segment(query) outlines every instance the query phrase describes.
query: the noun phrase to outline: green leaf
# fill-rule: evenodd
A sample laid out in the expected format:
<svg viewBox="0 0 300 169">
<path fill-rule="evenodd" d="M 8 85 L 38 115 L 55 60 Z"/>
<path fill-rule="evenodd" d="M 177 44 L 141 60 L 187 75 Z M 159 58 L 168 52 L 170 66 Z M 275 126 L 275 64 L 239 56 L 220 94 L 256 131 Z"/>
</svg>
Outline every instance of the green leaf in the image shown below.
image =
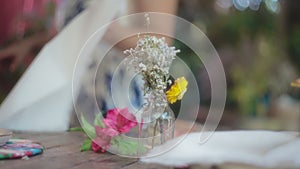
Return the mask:
<svg viewBox="0 0 300 169">
<path fill-rule="evenodd" d="M 73 127 L 75 128 L 71 128 L 70 127 L 69 132 L 73 132 L 80 131 L 84 132 L 84 131 L 82 127 Z"/>
<path fill-rule="evenodd" d="M 94 125 L 97 125 L 103 128 L 105 127 L 105 126 L 102 120 L 102 116 L 101 112 L 97 114 L 94 121 Z"/>
<path fill-rule="evenodd" d="M 96 137 L 96 133 L 94 127 L 95 126 L 93 126 L 88 122 L 86 120 L 83 115 L 81 115 L 82 129 L 83 127 L 84 131 L 89 137 L 94 138 Z"/>
<path fill-rule="evenodd" d="M 84 141 L 81 147 L 81 152 L 86 151 L 92 150 L 92 140 L 90 139 L 88 139 Z"/>
<path fill-rule="evenodd" d="M 116 136 L 112 141 L 112 147 L 119 149 L 122 154 L 135 155 L 140 151 L 140 153 L 144 153 L 146 150 L 144 146 L 140 145 L 135 141 L 132 141 L 125 139 L 121 136 Z"/>
</svg>

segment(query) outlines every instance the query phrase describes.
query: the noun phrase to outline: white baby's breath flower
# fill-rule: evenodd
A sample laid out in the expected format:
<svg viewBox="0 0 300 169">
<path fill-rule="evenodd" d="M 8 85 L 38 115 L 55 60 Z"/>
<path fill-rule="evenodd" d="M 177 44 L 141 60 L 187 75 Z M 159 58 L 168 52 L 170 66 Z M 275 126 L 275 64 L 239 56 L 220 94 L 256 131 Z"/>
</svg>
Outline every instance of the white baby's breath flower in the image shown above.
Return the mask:
<svg viewBox="0 0 300 169">
<path fill-rule="evenodd" d="M 128 67 L 134 69 L 135 72 L 141 74 L 143 78 L 144 82 L 144 94 L 147 100 L 151 101 L 155 100 L 154 104 L 156 111 L 161 112 L 166 105 L 167 105 L 167 101 L 165 95 L 165 90 L 169 82 L 169 70 L 172 63 L 173 59 L 175 59 L 176 54 L 180 52 L 180 50 L 176 50 L 172 45 L 170 48 L 166 42 L 164 37 L 160 38 L 154 36 L 146 35 L 143 37 L 139 37 L 136 47 L 124 51 L 124 54 L 127 55 L 126 61 L 128 65 Z"/>
</svg>

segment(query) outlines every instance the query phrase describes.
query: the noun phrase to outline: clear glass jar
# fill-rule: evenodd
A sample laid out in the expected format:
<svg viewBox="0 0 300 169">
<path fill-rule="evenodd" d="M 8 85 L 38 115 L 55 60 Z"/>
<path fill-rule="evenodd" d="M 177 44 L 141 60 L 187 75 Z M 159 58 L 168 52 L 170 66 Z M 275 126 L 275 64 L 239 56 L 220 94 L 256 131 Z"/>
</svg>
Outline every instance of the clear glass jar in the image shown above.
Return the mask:
<svg viewBox="0 0 300 169">
<path fill-rule="evenodd" d="M 147 106 L 148 107 L 144 108 L 142 114 L 146 115 L 148 116 L 142 116 L 142 123 L 140 126 L 138 137 L 141 138 L 143 146 L 146 150 L 150 150 L 156 146 L 163 144 L 169 140 L 170 140 L 174 138 L 174 129 L 175 117 L 174 113 L 170 107 L 168 106 L 165 107 L 164 111 L 160 113 L 149 112 L 147 112 L 153 110 Z M 158 116 L 151 116 L 151 114 L 155 114 Z M 148 105 L 151 106 L 151 104 Z"/>
</svg>

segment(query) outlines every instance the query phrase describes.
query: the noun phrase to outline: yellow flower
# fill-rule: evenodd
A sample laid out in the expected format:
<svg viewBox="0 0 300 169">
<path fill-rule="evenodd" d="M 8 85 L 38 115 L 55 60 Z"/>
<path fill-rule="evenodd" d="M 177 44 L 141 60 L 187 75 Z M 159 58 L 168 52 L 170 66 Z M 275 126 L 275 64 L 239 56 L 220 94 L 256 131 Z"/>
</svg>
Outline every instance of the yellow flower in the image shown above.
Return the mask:
<svg viewBox="0 0 300 169">
<path fill-rule="evenodd" d="M 300 87 L 300 78 L 291 83 L 291 86 L 294 87 Z"/>
<path fill-rule="evenodd" d="M 183 77 L 176 79 L 174 83 L 166 93 L 166 95 L 168 102 L 172 104 L 176 102 L 177 100 L 181 100 L 187 89 L 188 82 L 187 81 L 184 77 Z"/>
</svg>

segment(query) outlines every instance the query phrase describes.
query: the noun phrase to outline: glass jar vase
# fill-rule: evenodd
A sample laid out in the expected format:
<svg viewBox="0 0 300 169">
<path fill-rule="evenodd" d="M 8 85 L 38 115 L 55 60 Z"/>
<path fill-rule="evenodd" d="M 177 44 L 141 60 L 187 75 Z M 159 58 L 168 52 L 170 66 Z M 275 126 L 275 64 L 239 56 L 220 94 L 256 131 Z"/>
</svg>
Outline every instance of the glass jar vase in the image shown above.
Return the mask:
<svg viewBox="0 0 300 169">
<path fill-rule="evenodd" d="M 142 122 L 140 125 L 138 137 L 139 137 L 143 146 L 147 151 L 143 151 L 146 152 L 152 149 L 156 146 L 158 146 L 174 138 L 174 129 L 175 117 L 174 113 L 171 108 L 167 105 L 162 112 L 157 113 L 155 112 L 150 112 L 153 110 L 150 106 L 152 105 L 150 104 L 144 108 L 142 114 Z"/>
</svg>

